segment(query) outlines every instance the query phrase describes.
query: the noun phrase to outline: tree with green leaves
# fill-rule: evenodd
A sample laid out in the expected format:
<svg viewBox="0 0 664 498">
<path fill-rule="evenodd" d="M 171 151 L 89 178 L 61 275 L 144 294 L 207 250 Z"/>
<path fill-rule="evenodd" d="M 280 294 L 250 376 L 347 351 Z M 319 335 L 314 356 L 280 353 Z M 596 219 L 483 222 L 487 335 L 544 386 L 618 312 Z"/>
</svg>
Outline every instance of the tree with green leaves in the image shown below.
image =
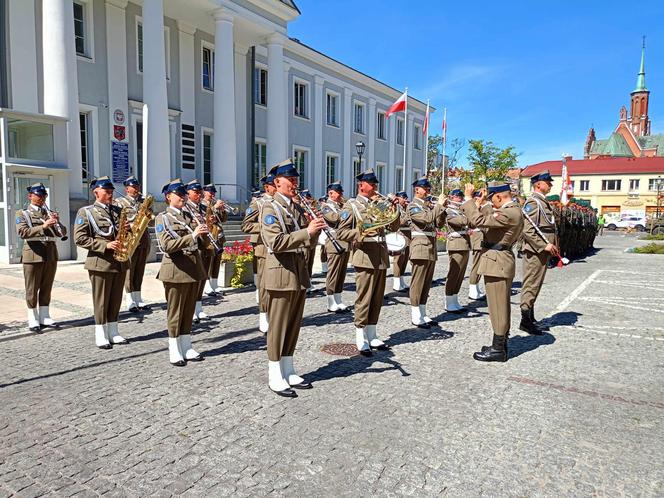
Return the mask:
<svg viewBox="0 0 664 498">
<path fill-rule="evenodd" d="M 517 167 L 518 154 L 513 146 L 509 146 L 503 149 L 500 148 L 491 141 L 479 140 L 469 140 L 468 161 L 468 169 L 464 169 L 460 179 L 461 184 L 472 183 L 478 187 L 484 187 L 490 181 L 503 180 L 507 178 L 509 170 Z"/>
<path fill-rule="evenodd" d="M 428 178 L 432 186 L 432 191 L 436 193 L 441 192 L 441 187 L 443 175 L 443 166 L 446 172 L 455 167 L 458 161 L 460 151 L 465 147 L 466 141 L 462 138 L 456 138 L 447 143 L 451 151 L 446 160 L 442 156 L 443 152 L 442 147 L 443 143 L 441 135 L 429 136 L 428 174 Z M 438 158 L 441 158 L 440 165 L 436 162 Z"/>
</svg>

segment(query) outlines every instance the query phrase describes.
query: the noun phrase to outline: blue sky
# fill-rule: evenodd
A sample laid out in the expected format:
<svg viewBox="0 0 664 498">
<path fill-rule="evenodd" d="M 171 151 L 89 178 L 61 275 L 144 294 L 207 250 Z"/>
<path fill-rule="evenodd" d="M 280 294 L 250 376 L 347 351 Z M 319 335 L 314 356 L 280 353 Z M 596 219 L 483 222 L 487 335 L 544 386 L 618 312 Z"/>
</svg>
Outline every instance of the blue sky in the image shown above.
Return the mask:
<svg viewBox="0 0 664 498">
<path fill-rule="evenodd" d="M 408 93 L 425 102 L 428 97 L 437 110 L 432 119 L 431 133 L 439 133 L 443 106 L 448 108 L 448 138 L 478 138 L 490 140 L 501 146 L 514 145 L 520 153 L 519 166 L 560 158 L 565 151 L 580 159 L 589 126 L 594 125 L 598 138 L 606 138 L 617 125 L 620 105 L 629 106 L 629 94 L 634 88 L 639 65 L 642 35 L 646 35 L 646 86 L 651 91 L 649 112 L 652 122 L 652 133 L 664 133 L 664 0 L 645 0 L 628 4 L 614 0 L 558 1 L 494 1 L 456 2 L 425 0 L 404 2 L 391 0 L 295 0 L 303 15 L 289 26 L 289 35 L 331 56 L 396 88 L 410 87 Z"/>
</svg>

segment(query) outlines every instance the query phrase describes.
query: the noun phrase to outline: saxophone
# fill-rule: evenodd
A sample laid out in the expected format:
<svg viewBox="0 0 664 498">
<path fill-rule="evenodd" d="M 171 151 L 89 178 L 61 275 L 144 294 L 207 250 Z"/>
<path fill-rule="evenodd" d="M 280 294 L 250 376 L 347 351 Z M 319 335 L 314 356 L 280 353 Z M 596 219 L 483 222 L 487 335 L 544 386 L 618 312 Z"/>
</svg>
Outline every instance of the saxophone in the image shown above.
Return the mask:
<svg viewBox="0 0 664 498">
<path fill-rule="evenodd" d="M 123 208 L 120 217 L 120 224 L 116 240 L 121 241 L 121 247 L 114 252 L 114 257 L 117 261 L 124 262 L 128 260 L 132 256 L 139 244 L 143 235 L 154 215 L 152 211 L 152 206 L 154 202 L 153 196 L 148 195 L 143 202 L 138 210 L 130 231 L 125 229 L 126 224 L 127 208 Z"/>
</svg>

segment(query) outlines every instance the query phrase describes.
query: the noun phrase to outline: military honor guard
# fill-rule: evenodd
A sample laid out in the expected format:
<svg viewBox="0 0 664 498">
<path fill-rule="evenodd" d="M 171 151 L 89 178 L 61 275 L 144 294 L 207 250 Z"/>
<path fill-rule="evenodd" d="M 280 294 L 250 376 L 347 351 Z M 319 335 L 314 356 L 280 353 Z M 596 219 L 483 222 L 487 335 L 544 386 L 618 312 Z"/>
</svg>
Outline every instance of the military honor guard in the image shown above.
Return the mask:
<svg viewBox="0 0 664 498">
<path fill-rule="evenodd" d="M 52 288 L 57 268 L 58 256 L 56 241 L 59 237 L 62 241 L 67 239 L 67 231 L 60 221 L 57 213 L 49 209 L 45 202 L 48 196 L 45 186 L 41 183 L 35 183 L 27 188 L 28 208 L 17 213 L 16 224 L 17 235 L 24 241 L 21 258 L 25 283 L 28 324 L 29 330 L 39 332 L 42 326 L 55 326 L 56 322 L 51 318 L 49 310 Z"/>
<path fill-rule="evenodd" d="M 120 218 L 125 217 L 121 208 L 113 204 L 114 185 L 107 175 L 92 181 L 90 186 L 95 196 L 95 203 L 81 208 L 77 214 L 74 229 L 74 240 L 76 245 L 88 251 L 84 267 L 88 272 L 91 283 L 95 324 L 95 344 L 101 349 L 111 349 L 113 345 L 129 343 L 118 332 L 118 319 L 128 263 L 118 261 L 114 255 L 122 251 L 123 236 L 129 229 L 129 222 Z"/>
<path fill-rule="evenodd" d="M 558 256 L 559 252 L 557 244 L 556 223 L 553 209 L 550 203 L 546 200 L 546 196 L 551 190 L 553 179 L 548 171 L 543 171 L 531 177 L 532 193 L 523 206 L 524 224 L 522 243 L 523 271 L 520 309 L 522 314 L 519 329 L 534 335 L 541 335 L 546 328 L 538 324 L 534 316 L 535 303 L 544 282 L 550 256 Z"/>
<path fill-rule="evenodd" d="M 420 328 L 428 329 L 437 323 L 427 315 L 426 306 L 437 260 L 436 233 L 437 228 L 442 226 L 445 221 L 445 212 L 444 203 L 445 199 L 441 196 L 436 204 L 432 205 L 427 199 L 431 191 L 431 184 L 425 176 L 411 183 L 414 189 L 414 199 L 408 206 L 407 210 L 411 223 L 410 259 L 412 271 L 410 290 L 411 318 L 412 324 Z"/>
<path fill-rule="evenodd" d="M 393 256 L 392 267 L 393 279 L 393 290 L 397 292 L 408 292 L 409 288 L 404 281 L 404 276 L 409 259 L 411 235 L 411 223 L 408 215 L 407 208 L 409 202 L 407 194 L 404 190 L 395 194 L 399 201 L 398 207 L 400 212 L 400 225 L 399 232 L 404 236 L 406 243 L 404 250 Z"/>
<path fill-rule="evenodd" d="M 216 233 L 213 233 L 219 247 L 223 248 L 226 241 L 223 225 L 228 219 L 229 209 L 223 200 L 216 198 L 217 188 L 212 184 L 208 184 L 203 187 L 203 192 L 204 198 L 201 204 L 206 208 L 211 205 L 213 213 L 212 230 Z M 204 287 L 204 292 L 210 296 L 217 296 L 224 295 L 220 286 L 219 288 L 218 282 L 222 253 L 212 253 L 208 271 L 208 278 Z"/>
<path fill-rule="evenodd" d="M 139 243 L 132 255 L 129 262 L 129 267 L 125 283 L 125 290 L 127 311 L 134 312 L 151 308 L 151 307 L 142 301 L 141 290 L 146 264 L 150 249 L 150 240 L 148 230 L 144 230 Z M 137 178 L 132 175 L 127 178 L 123 183 L 125 190 L 125 195 L 115 199 L 115 205 L 121 208 L 126 208 L 128 222 L 133 225 L 141 206 L 144 201 L 140 191 L 141 185 Z"/>
<path fill-rule="evenodd" d="M 342 302 L 342 295 L 350 254 L 348 250 L 348 242 L 337 241 L 344 250 L 341 254 L 337 253 L 331 240 L 327 239 L 323 248 L 327 256 L 326 292 L 327 300 L 327 307 L 329 312 L 344 312 L 350 309 Z M 328 196 L 327 200 L 322 203 L 321 213 L 327 224 L 331 229 L 332 233 L 335 234 L 341 220 L 340 215 L 342 211 L 344 202 L 343 195 L 343 187 L 341 182 L 337 181 L 327 185 Z"/>
<path fill-rule="evenodd" d="M 519 238 L 523 229 L 523 216 L 519 205 L 513 201 L 510 186 L 507 182 L 489 182 L 487 191 L 482 191 L 480 198 L 480 206 L 487 197 L 493 203 L 493 212 L 479 209 L 472 197 L 475 189 L 471 183 L 465 186 L 465 201 L 460 207 L 472 226 L 485 229 L 478 273 L 484 276 L 490 319 L 493 331 L 492 345 L 484 347 L 473 355 L 475 360 L 489 362 L 506 362 L 508 357 L 508 338 L 510 327 L 511 308 L 510 297 L 512 283 L 515 273 L 515 257 L 513 251 L 513 246 Z"/>
<path fill-rule="evenodd" d="M 354 306 L 355 316 L 356 347 L 363 356 L 372 356 L 371 349 L 385 349 L 386 345 L 377 337 L 377 325 L 383 302 L 389 258 L 385 237 L 385 228 L 395 231 L 400 227 L 400 220 L 398 216 L 391 225 L 377 230 L 375 235 L 363 237 L 361 230 L 364 220 L 368 221 L 368 209 L 371 203 L 378 200 L 385 201 L 377 192 L 378 180 L 372 168 L 357 175 L 358 196 L 348 200 L 340 215 L 341 220 L 337 233 L 338 240 L 351 243 L 353 248 L 352 263 L 355 269 L 357 298 Z"/>
<path fill-rule="evenodd" d="M 317 245 L 317 238 L 312 245 L 308 249 L 305 255 L 307 262 L 307 267 L 310 279 L 310 286 L 307 290 L 308 293 L 314 290 L 313 285 L 312 276 L 313 278 L 313 266 L 315 258 L 316 249 Z M 303 189 L 300 194 L 300 198 L 296 197 L 296 203 L 299 203 L 301 201 L 305 202 L 310 207 L 315 210 L 315 206 L 313 197 L 308 189 Z"/>
<path fill-rule="evenodd" d="M 446 311 L 453 313 L 463 313 L 466 309 L 458 302 L 458 294 L 464 279 L 471 249 L 468 219 L 460 207 L 464 199 L 464 193 L 459 189 L 455 189 L 449 192 L 448 204 L 446 210 L 447 240 L 447 248 L 449 259 L 449 267 L 445 285 L 446 303 Z"/>
<path fill-rule="evenodd" d="M 206 220 L 207 206 L 202 203 L 203 195 L 202 185 L 195 179 L 185 184 L 187 195 L 187 201 L 184 208 L 187 211 L 194 217 L 198 224 L 206 224 L 211 220 Z M 201 255 L 205 272 L 203 277 L 200 282 L 200 287 L 197 293 L 197 297 L 194 310 L 193 320 L 197 323 L 202 319 L 207 319 L 208 315 L 203 310 L 202 303 L 202 299 L 205 287 L 208 277 L 208 272 L 212 259 L 215 255 L 215 251 L 208 238 L 204 240 L 203 246 L 201 250 Z"/>
<path fill-rule="evenodd" d="M 267 250 L 266 261 L 261 284 L 266 290 L 268 303 L 267 307 L 270 323 L 267 339 L 269 365 L 268 370 L 268 387 L 280 396 L 289 397 L 298 396 L 293 389 L 307 389 L 313 387 L 295 372 L 293 357 L 299 335 L 304 306 L 306 290 L 309 286 L 309 275 L 306 264 L 305 255 L 326 222 L 321 218 L 307 219 L 302 208 L 292 201 L 297 196 L 298 172 L 291 160 L 286 160 L 270 169 L 277 190 L 273 199 L 264 203 L 260 212 L 261 236 Z"/>
<path fill-rule="evenodd" d="M 264 272 L 267 250 L 261 236 L 260 221 L 260 213 L 265 202 L 271 201 L 276 191 L 274 184 L 274 176 L 269 174 L 259 179 L 265 192 L 261 195 L 252 197 L 250 205 L 246 211 L 242 226 L 242 231 L 250 236 L 250 242 L 254 248 L 254 260 L 256 263 L 256 271 L 254 275 L 254 282 L 256 289 L 256 299 L 259 309 L 259 330 L 264 333 L 268 333 L 269 323 L 267 312 L 267 306 L 268 298 L 265 289 L 262 285 L 262 276 Z"/>
<path fill-rule="evenodd" d="M 479 228 L 470 228 L 469 232 L 472 257 L 472 263 L 469 278 L 469 300 L 485 300 L 486 296 L 481 287 L 481 280 L 478 272 L 480 257 L 482 249 L 483 234 L 483 230 Z M 482 205 L 479 204 L 481 194 L 478 190 L 473 196 L 477 206 L 481 210 L 487 210 L 485 214 L 491 214 L 493 208 L 490 202 L 486 202 Z"/>
<path fill-rule="evenodd" d="M 186 187 L 179 178 L 171 181 L 162 188 L 168 207 L 156 216 L 155 227 L 158 243 L 164 254 L 157 277 L 163 283 L 167 305 L 167 322 L 169 353 L 169 362 L 176 367 L 185 366 L 188 361 L 203 361 L 203 356 L 193 349 L 191 338 L 192 323 L 200 284 L 206 273 L 201 255 L 206 250 L 204 240 L 209 234 L 207 224 L 197 223 L 191 213 L 184 209 L 187 194 Z"/>
</svg>

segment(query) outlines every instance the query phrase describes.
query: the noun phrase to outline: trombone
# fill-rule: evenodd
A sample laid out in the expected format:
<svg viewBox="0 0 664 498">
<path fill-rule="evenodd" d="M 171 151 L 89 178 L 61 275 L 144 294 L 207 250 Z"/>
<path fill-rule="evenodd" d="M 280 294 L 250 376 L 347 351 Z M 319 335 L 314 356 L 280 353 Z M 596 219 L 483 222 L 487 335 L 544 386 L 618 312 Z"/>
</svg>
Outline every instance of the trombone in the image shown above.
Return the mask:
<svg viewBox="0 0 664 498">
<path fill-rule="evenodd" d="M 64 226 L 59 220 L 59 213 L 56 211 L 49 208 L 47 204 L 43 204 L 44 207 L 50 217 L 56 218 L 57 222 L 53 227 L 53 229 L 58 237 L 63 241 L 66 241 L 69 237 L 63 233 Z"/>
</svg>

